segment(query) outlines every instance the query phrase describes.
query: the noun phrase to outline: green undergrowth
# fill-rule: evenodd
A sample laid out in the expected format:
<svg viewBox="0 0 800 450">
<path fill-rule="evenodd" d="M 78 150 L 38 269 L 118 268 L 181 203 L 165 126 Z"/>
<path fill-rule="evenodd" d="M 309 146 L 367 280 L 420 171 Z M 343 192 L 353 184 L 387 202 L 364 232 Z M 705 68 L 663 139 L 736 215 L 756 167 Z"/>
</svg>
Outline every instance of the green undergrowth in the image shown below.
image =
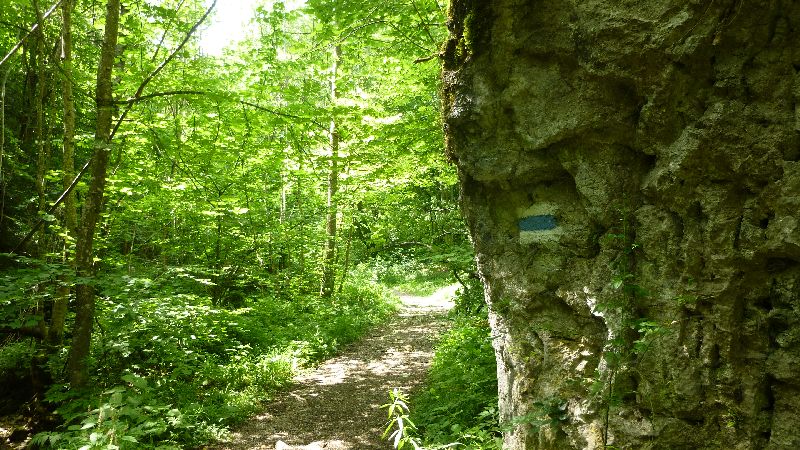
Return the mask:
<svg viewBox="0 0 800 450">
<path fill-rule="evenodd" d="M 465 246 L 452 246 L 444 248 L 432 249 L 423 254 L 412 252 L 399 253 L 384 257 L 379 257 L 358 266 L 356 270 L 362 275 L 402 293 L 417 296 L 429 296 L 439 289 L 456 281 L 454 273 L 463 274 L 471 270 L 474 256 L 471 249 Z"/>
<path fill-rule="evenodd" d="M 387 289 L 355 277 L 333 299 L 322 299 L 315 293 L 290 290 L 279 296 L 260 292 L 245 293 L 241 307 L 225 308 L 214 305 L 209 297 L 193 293 L 170 293 L 169 287 L 148 279 L 127 279 L 107 289 L 100 305 L 92 357 L 93 389 L 78 394 L 57 383 L 46 395 L 64 425 L 56 430 L 35 435 L 34 443 L 45 447 L 63 449 L 86 449 L 191 448 L 225 436 L 229 427 L 247 418 L 290 381 L 296 371 L 332 355 L 344 345 L 357 339 L 369 328 L 388 319 L 397 308 L 396 297 Z M 63 359 L 49 362 L 55 373 L 63 366 Z"/>
<path fill-rule="evenodd" d="M 420 296 L 430 295 L 440 288 L 452 283 L 453 279 L 452 273 L 440 265 L 431 264 L 412 259 L 396 261 L 381 259 L 377 259 L 368 265 L 364 264 L 358 266 L 355 270 L 367 277 L 398 292 L 411 295 Z"/>
<path fill-rule="evenodd" d="M 456 307 L 451 315 L 452 325 L 449 331 L 441 338 L 434 357 L 425 389 L 411 399 L 409 418 L 416 428 L 419 442 L 426 448 L 440 448 L 449 444 L 458 443 L 457 448 L 483 449 L 501 449 L 501 444 L 497 408 L 497 385 L 495 356 L 491 343 L 491 333 L 482 303 L 482 291 L 476 279 L 469 283 L 470 288 L 467 292 L 462 288 L 456 299 Z"/>
</svg>

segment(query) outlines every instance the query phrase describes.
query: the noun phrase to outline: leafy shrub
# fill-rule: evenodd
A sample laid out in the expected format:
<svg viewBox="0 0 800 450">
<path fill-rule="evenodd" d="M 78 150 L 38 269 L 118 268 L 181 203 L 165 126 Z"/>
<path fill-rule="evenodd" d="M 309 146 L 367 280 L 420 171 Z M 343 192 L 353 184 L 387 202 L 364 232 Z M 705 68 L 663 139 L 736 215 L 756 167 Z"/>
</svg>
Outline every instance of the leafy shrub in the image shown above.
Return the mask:
<svg viewBox="0 0 800 450">
<path fill-rule="evenodd" d="M 262 295 L 248 297 L 244 308 L 228 309 L 214 306 L 209 296 L 201 296 L 194 290 L 182 293 L 173 281 L 123 277 L 108 277 L 98 307 L 98 331 L 94 336 L 92 360 L 96 390 L 77 395 L 58 386 L 50 390 L 46 399 L 55 405 L 65 424 L 57 430 L 35 436 L 37 445 L 59 449 L 126 448 L 179 448 L 196 446 L 224 435 L 228 426 L 246 419 L 279 389 L 288 383 L 297 369 L 327 357 L 343 345 L 357 339 L 369 328 L 383 321 L 396 310 L 396 299 L 388 290 L 356 278 L 332 299 L 322 299 L 316 295 L 293 292 L 291 297 Z"/>
<path fill-rule="evenodd" d="M 483 288 L 483 286 L 479 279 L 475 277 L 470 277 L 461 280 L 466 284 L 459 289 L 454 299 L 454 313 L 463 316 L 470 316 L 472 315 L 480 317 L 485 314 L 484 310 L 486 306 Z"/>
<path fill-rule="evenodd" d="M 428 387 L 415 398 L 411 418 L 419 429 L 425 443 L 436 445 L 458 442 L 474 449 L 500 449 L 500 434 L 496 407 L 497 393 L 496 364 L 490 338 L 490 329 L 485 317 L 458 315 L 455 319 L 452 329 L 442 338 L 433 361 L 429 377 Z"/>
<path fill-rule="evenodd" d="M 28 400 L 32 394 L 32 390 L 26 381 L 30 374 L 34 348 L 29 341 L 9 341 L 0 347 L 0 415 L 12 412 L 21 404 Z"/>
<path fill-rule="evenodd" d="M 17 341 L 4 344 L 0 349 L 0 373 L 15 377 L 23 378 L 29 374 L 30 370 L 31 359 L 33 355 L 33 347 L 29 342 L 23 341 Z"/>
</svg>

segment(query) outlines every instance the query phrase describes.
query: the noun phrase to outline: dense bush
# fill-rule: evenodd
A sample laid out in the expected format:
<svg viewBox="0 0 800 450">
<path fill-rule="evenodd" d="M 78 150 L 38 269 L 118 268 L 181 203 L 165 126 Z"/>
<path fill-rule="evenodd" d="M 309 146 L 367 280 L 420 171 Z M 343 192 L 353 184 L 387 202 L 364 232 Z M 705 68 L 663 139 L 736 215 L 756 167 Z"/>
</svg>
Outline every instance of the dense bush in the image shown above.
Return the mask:
<svg viewBox="0 0 800 450">
<path fill-rule="evenodd" d="M 89 392 L 75 393 L 58 384 L 52 387 L 47 397 L 65 423 L 59 430 L 38 434 L 34 441 L 39 444 L 61 449 L 80 448 L 179 448 L 195 446 L 224 435 L 228 426 L 245 419 L 289 381 L 297 369 L 329 356 L 343 345 L 356 339 L 368 328 L 386 319 L 396 309 L 396 299 L 386 290 L 359 279 L 348 285 L 334 298 L 325 300 L 312 293 L 295 292 L 281 297 L 258 294 L 245 298 L 245 307 L 234 309 L 214 308 L 210 297 L 193 293 L 181 294 L 149 280 L 123 277 L 108 285 L 99 312 L 99 327 L 92 355 L 96 388 Z"/>
<path fill-rule="evenodd" d="M 498 422 L 496 363 L 491 342 L 491 336 L 485 310 L 475 313 L 476 299 L 467 297 L 481 296 L 482 290 L 477 286 L 471 286 L 470 290 L 463 289 L 457 298 L 452 327 L 443 337 L 438 346 L 431 368 L 427 387 L 411 401 L 411 418 L 418 428 L 424 443 L 433 446 L 457 442 L 473 449 L 500 449 L 500 426 Z"/>
<path fill-rule="evenodd" d="M 17 406 L 29 398 L 32 393 L 27 381 L 31 371 L 31 363 L 33 356 L 33 348 L 29 342 L 21 340 L 10 340 L 0 345 L 0 415 L 14 412 Z"/>
</svg>

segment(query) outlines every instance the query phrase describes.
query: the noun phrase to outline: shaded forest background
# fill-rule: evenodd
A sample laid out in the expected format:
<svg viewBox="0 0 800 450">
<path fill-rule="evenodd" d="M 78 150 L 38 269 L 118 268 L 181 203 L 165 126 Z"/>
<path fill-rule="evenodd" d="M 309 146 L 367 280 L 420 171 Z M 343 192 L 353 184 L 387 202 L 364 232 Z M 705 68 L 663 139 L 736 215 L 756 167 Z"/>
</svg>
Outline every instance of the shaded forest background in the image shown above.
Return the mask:
<svg viewBox="0 0 800 450">
<path fill-rule="evenodd" d="M 57 448 L 181 448 L 223 438 L 228 428 L 254 412 L 300 368 L 326 357 L 373 326 L 390 320 L 396 305 L 390 286 L 423 293 L 457 278 L 464 285 L 459 302 L 460 320 L 439 362 L 441 382 L 448 382 L 461 363 L 481 354 L 479 381 L 463 386 L 471 392 L 459 400 L 473 410 L 464 420 L 479 416 L 493 420 L 494 370 L 479 286 L 469 277 L 473 260 L 456 203 L 458 195 L 454 171 L 444 159 L 437 93 L 439 48 L 446 34 L 444 4 L 431 0 L 388 2 L 310 0 L 298 9 L 270 0 L 259 5 L 246 38 L 219 57 L 202 54 L 198 37 L 214 7 L 195 0 L 129 1 L 63 0 L 54 4 L 23 0 L 5 0 L 0 12 L 0 82 L 2 86 L 0 158 L 0 414 L 9 414 L 23 434 L 39 431 L 32 443 Z M 456 424 L 461 410 L 447 407 L 445 417 L 431 432 L 444 442 L 469 424 Z M 444 391 L 433 389 L 422 401 L 431 416 Z M 478 439 L 491 442 L 496 428 Z"/>
</svg>

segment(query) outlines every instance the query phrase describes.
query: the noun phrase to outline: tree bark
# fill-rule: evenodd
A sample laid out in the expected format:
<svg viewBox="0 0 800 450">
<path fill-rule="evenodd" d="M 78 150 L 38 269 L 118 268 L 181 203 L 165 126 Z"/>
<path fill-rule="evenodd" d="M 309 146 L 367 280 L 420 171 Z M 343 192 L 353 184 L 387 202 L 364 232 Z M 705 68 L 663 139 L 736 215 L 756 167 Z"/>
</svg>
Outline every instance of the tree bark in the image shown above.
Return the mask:
<svg viewBox="0 0 800 450">
<path fill-rule="evenodd" d="M 41 14 L 38 8 L 38 2 L 34 0 L 33 3 L 39 25 L 36 35 L 36 55 L 34 59 L 34 69 L 36 79 L 35 114 L 35 124 L 34 139 L 37 157 L 36 174 L 36 188 L 38 200 L 38 209 L 41 213 L 46 210 L 45 183 L 45 173 L 47 169 L 47 149 L 45 143 L 45 125 L 44 102 L 46 87 L 46 67 L 44 47 L 44 37 Z"/>
<path fill-rule="evenodd" d="M 10 70 L 10 66 L 4 72 L 2 80 L 0 83 L 0 195 L 3 195 L 0 199 L 0 230 L 3 230 L 4 215 L 5 193 L 4 159 L 5 151 L 5 108 L 6 86 Z"/>
<path fill-rule="evenodd" d="M 64 115 L 63 120 L 64 133 L 63 140 L 62 184 L 64 191 L 68 191 L 63 210 L 64 224 L 68 236 L 73 237 L 77 234 L 77 215 L 74 192 L 69 187 L 75 175 L 74 160 L 76 113 L 72 85 L 72 45 L 71 20 L 73 0 L 63 0 L 62 5 L 62 94 Z M 53 345 L 57 345 L 62 342 L 69 297 L 71 291 L 68 278 L 62 278 L 52 309 L 52 313 L 48 335 L 48 341 Z M 63 245 L 63 260 L 68 263 L 73 259 L 70 249 L 72 245 L 69 238 L 65 238 Z"/>
<path fill-rule="evenodd" d="M 338 292 L 341 293 L 347 279 L 349 272 L 353 232 L 355 225 L 355 216 L 353 218 L 349 228 L 348 228 L 346 241 L 345 246 L 345 252 L 344 259 L 342 265 L 342 274 L 341 279 L 338 286 Z M 357 214 L 354 211 L 353 215 Z"/>
<path fill-rule="evenodd" d="M 35 182 L 38 200 L 38 208 L 39 214 L 44 214 L 46 207 L 46 188 L 45 174 L 49 165 L 49 147 L 46 128 L 45 97 L 47 86 L 46 60 L 45 53 L 45 36 L 43 30 L 44 20 L 37 0 L 31 0 L 37 20 L 36 45 L 36 54 L 34 58 L 34 71 L 36 75 L 35 116 L 35 124 L 34 139 L 37 157 Z M 51 302 L 41 299 L 37 301 L 36 312 L 41 318 L 38 324 L 40 336 L 44 342 L 37 342 L 31 362 L 30 380 L 35 394 L 35 404 L 38 409 L 46 388 L 50 381 L 46 368 L 46 363 L 50 347 L 47 339 L 50 327 L 45 318 L 45 309 L 52 306 Z M 47 245 L 47 235 L 42 233 L 41 238 L 36 248 L 37 252 L 46 253 Z M 36 287 L 38 289 L 50 289 L 44 284 Z"/>
<path fill-rule="evenodd" d="M 118 34 L 120 10 L 120 0 L 108 0 L 103 43 L 97 77 L 96 98 L 97 118 L 94 145 L 94 153 L 91 171 L 92 175 L 82 214 L 75 255 L 76 273 L 81 282 L 76 285 L 76 316 L 71 347 L 67 367 L 70 384 L 75 388 L 85 387 L 88 381 L 87 359 L 89 355 L 95 308 L 95 295 L 93 286 L 84 280 L 93 275 L 93 241 L 95 230 L 103 200 L 111 141 L 112 121 L 114 110 L 112 76 Z"/>
<path fill-rule="evenodd" d="M 326 237 L 323 256 L 323 270 L 320 296 L 329 297 L 333 294 L 335 288 L 336 266 L 336 242 L 338 211 L 337 195 L 339 174 L 339 135 L 335 116 L 330 122 L 330 141 L 331 155 L 329 165 L 327 199 Z M 335 106 L 338 97 L 337 80 L 337 74 L 340 61 L 340 46 L 335 44 L 332 55 L 331 94 L 332 102 Z"/>
</svg>

